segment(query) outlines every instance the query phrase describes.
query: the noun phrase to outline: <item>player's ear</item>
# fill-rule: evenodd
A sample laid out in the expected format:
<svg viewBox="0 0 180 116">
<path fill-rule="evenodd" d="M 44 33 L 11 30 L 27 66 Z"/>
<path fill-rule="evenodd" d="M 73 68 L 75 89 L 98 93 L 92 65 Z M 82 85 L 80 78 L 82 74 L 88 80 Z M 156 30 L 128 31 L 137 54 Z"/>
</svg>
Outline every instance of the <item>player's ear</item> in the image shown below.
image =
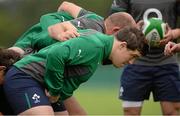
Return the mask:
<svg viewBox="0 0 180 116">
<path fill-rule="evenodd" d="M 0 66 L 0 71 L 5 70 L 6 70 L 6 66 Z"/>
<path fill-rule="evenodd" d="M 112 32 L 115 33 L 119 31 L 120 29 L 120 27 L 116 26 L 114 28 L 113 26 Z"/>
<path fill-rule="evenodd" d="M 127 47 L 127 42 L 120 42 L 119 47 L 120 49 L 126 47 Z"/>
</svg>

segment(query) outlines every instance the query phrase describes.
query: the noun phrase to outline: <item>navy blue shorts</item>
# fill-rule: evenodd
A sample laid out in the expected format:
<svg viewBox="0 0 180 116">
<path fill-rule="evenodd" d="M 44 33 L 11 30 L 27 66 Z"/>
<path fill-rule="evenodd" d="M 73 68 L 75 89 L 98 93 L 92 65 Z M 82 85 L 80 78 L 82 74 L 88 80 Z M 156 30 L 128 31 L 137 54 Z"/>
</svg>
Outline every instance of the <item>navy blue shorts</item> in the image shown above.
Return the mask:
<svg viewBox="0 0 180 116">
<path fill-rule="evenodd" d="M 15 114 L 18 114 L 22 112 L 26 111 L 26 110 L 36 106 L 49 105 L 51 105 L 49 101 L 47 96 L 45 94 L 45 88 L 39 83 L 29 75 L 21 71 L 14 67 L 12 67 L 6 74 L 4 84 L 4 89 L 7 99 Z M 52 104 L 53 108 L 55 112 L 64 111 L 65 111 L 65 108 L 63 104 L 62 103 L 58 103 L 56 104 Z"/>
<path fill-rule="evenodd" d="M 0 85 L 0 113 L 1 111 L 3 115 L 13 115 L 14 113 L 8 102 L 4 93 L 3 87 L 4 86 Z"/>
<path fill-rule="evenodd" d="M 120 82 L 121 80 L 121 85 L 119 98 L 126 101 L 142 101 L 149 98 L 151 92 L 153 93 L 154 101 L 162 101 L 179 102 L 180 100 L 180 84 L 179 69 L 178 65 L 174 64 L 169 64 L 158 66 L 145 66 L 133 64 L 134 65 L 128 65 L 124 70 Z"/>
</svg>

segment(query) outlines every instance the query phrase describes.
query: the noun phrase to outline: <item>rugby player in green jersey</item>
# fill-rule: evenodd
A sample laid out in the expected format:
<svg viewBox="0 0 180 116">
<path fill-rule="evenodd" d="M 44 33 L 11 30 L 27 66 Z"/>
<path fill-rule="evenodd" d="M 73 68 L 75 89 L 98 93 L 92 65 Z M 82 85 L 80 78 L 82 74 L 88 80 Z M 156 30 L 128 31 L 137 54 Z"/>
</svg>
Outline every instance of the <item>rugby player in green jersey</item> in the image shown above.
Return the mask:
<svg viewBox="0 0 180 116">
<path fill-rule="evenodd" d="M 49 104 L 52 102 L 63 101 L 65 106 L 67 110 L 70 114 L 74 114 L 79 115 L 79 112 L 68 111 L 74 108 L 76 109 L 76 105 L 70 103 L 73 97 L 73 93 L 80 85 L 88 80 L 96 70 L 97 66 L 106 60 L 111 60 L 114 66 L 119 68 L 127 64 L 131 64 L 135 59 L 143 54 L 145 46 L 146 46 L 144 36 L 141 31 L 135 28 L 126 27 L 118 32 L 113 36 L 109 36 L 101 33 L 94 30 L 79 30 L 80 36 L 76 38 L 62 43 L 58 42 L 41 50 L 37 53 L 29 55 L 17 62 L 8 70 L 4 83 L 4 87 L 7 98 L 11 106 L 16 114 L 20 114 L 24 115 L 31 114 L 54 114 L 52 108 Z M 47 93 L 44 92 L 45 88 L 47 88 Z M 83 111 L 78 111 L 81 113 L 86 113 Z M 49 100 L 48 98 L 45 94 L 49 95 Z"/>
</svg>

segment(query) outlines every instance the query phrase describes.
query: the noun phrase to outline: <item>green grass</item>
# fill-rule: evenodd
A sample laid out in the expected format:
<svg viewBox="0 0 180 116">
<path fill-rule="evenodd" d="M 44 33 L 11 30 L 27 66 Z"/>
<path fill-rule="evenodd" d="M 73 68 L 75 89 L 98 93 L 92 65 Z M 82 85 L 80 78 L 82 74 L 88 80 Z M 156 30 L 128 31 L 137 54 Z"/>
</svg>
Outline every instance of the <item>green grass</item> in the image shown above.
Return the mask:
<svg viewBox="0 0 180 116">
<path fill-rule="evenodd" d="M 123 113 L 121 105 L 121 100 L 118 99 L 118 90 L 119 89 L 115 88 L 111 90 L 109 88 L 108 90 L 102 89 L 81 89 L 77 91 L 75 95 L 78 100 L 83 107 L 85 108 L 89 115 L 122 115 Z M 160 115 L 161 113 L 160 107 L 158 102 L 154 103 L 152 99 L 150 101 L 146 101 L 144 104 L 144 106 L 142 112 L 143 115 Z"/>
</svg>

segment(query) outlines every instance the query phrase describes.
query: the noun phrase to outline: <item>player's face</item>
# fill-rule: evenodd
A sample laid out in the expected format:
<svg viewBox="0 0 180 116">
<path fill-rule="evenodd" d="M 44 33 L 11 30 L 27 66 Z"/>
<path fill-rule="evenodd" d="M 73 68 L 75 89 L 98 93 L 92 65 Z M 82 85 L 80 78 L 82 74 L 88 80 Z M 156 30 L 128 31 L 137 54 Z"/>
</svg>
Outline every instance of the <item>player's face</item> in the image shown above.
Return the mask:
<svg viewBox="0 0 180 116">
<path fill-rule="evenodd" d="M 135 59 L 139 57 L 140 56 L 141 56 L 140 52 L 137 50 L 132 51 L 132 50 L 126 48 L 128 47 L 122 47 L 124 48 L 118 49 L 116 50 L 115 53 L 112 58 L 113 65 L 118 68 L 121 67 L 125 66 L 123 65 L 132 64 L 135 60 Z"/>
</svg>

